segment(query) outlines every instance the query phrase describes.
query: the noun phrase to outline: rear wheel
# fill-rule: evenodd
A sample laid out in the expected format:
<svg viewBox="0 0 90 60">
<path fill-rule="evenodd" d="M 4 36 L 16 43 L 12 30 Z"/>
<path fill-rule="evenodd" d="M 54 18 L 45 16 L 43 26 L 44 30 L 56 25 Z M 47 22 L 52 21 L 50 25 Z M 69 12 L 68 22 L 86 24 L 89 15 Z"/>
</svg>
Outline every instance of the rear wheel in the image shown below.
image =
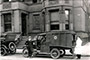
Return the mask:
<svg viewBox="0 0 90 60">
<path fill-rule="evenodd" d="M 9 44 L 9 48 L 12 53 L 16 53 L 16 46 L 14 42 L 10 42 Z"/>
<path fill-rule="evenodd" d="M 4 56 L 7 54 L 7 50 L 3 47 L 1 47 L 1 55 Z"/>
<path fill-rule="evenodd" d="M 73 54 L 74 53 L 72 49 L 70 49 L 70 53 Z"/>
<path fill-rule="evenodd" d="M 25 58 L 26 57 L 28 56 L 28 52 L 27 48 L 24 48 L 22 52 L 22 54 Z"/>
<path fill-rule="evenodd" d="M 55 59 L 59 58 L 60 56 L 60 52 L 57 48 L 53 48 L 51 51 L 51 52 L 50 56 Z"/>
</svg>

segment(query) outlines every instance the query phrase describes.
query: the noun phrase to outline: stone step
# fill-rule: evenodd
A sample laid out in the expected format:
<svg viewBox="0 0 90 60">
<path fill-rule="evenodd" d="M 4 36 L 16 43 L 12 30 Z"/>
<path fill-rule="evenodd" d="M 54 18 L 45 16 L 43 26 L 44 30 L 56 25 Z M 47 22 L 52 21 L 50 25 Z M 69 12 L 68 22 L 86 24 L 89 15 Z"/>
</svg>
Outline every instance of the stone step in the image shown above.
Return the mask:
<svg viewBox="0 0 90 60">
<path fill-rule="evenodd" d="M 18 49 L 23 48 L 23 45 L 24 47 L 26 40 L 27 42 L 27 36 L 23 36 L 25 37 L 22 37 L 22 39 L 18 45 L 17 46 Z"/>
</svg>

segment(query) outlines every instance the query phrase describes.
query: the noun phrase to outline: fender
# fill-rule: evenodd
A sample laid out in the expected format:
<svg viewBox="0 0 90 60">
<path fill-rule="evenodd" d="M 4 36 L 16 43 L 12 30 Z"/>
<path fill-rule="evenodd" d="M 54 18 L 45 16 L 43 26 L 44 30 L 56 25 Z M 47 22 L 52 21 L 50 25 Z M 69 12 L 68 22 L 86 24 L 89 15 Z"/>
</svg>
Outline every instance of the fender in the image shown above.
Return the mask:
<svg viewBox="0 0 90 60">
<path fill-rule="evenodd" d="M 27 48 L 26 44 L 25 46 L 24 44 L 23 49 Z"/>
<path fill-rule="evenodd" d="M 0 46 L 3 47 L 8 50 L 8 48 L 3 44 Z"/>
</svg>

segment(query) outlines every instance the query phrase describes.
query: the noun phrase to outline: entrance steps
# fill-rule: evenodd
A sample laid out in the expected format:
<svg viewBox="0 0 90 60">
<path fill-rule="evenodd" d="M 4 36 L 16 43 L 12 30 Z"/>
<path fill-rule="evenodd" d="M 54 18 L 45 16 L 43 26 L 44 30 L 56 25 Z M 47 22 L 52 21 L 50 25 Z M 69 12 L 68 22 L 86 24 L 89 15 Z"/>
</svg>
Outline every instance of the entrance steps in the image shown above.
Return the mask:
<svg viewBox="0 0 90 60">
<path fill-rule="evenodd" d="M 22 40 L 20 42 L 17 46 L 17 49 L 22 49 L 25 44 L 26 40 L 27 42 L 28 37 L 26 36 L 22 36 Z"/>
</svg>

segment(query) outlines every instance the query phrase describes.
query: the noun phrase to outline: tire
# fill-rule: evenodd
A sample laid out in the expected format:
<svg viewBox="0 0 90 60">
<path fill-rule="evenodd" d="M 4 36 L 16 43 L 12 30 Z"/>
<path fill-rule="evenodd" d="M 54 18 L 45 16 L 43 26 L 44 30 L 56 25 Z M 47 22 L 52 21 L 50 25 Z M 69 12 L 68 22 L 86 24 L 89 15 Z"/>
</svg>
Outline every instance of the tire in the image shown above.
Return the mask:
<svg viewBox="0 0 90 60">
<path fill-rule="evenodd" d="M 59 52 L 60 50 L 60 57 L 63 57 L 65 54 L 66 53 L 64 49 L 60 49 Z"/>
<path fill-rule="evenodd" d="M 10 42 L 8 46 L 9 46 L 10 51 L 15 52 L 16 50 L 16 46 L 14 42 Z"/>
<path fill-rule="evenodd" d="M 16 48 L 14 51 L 10 51 L 11 54 L 15 54 L 16 52 Z"/>
<path fill-rule="evenodd" d="M 70 49 L 70 53 L 73 54 L 74 53 L 72 49 Z"/>
<path fill-rule="evenodd" d="M 1 55 L 4 56 L 7 54 L 7 50 L 3 47 L 1 47 Z"/>
<path fill-rule="evenodd" d="M 53 48 L 51 51 L 50 56 L 54 59 L 56 59 L 60 57 L 60 52 L 57 48 Z"/>
<path fill-rule="evenodd" d="M 25 58 L 26 57 L 28 56 L 28 52 L 27 48 L 24 48 L 22 52 L 22 54 Z"/>
</svg>

